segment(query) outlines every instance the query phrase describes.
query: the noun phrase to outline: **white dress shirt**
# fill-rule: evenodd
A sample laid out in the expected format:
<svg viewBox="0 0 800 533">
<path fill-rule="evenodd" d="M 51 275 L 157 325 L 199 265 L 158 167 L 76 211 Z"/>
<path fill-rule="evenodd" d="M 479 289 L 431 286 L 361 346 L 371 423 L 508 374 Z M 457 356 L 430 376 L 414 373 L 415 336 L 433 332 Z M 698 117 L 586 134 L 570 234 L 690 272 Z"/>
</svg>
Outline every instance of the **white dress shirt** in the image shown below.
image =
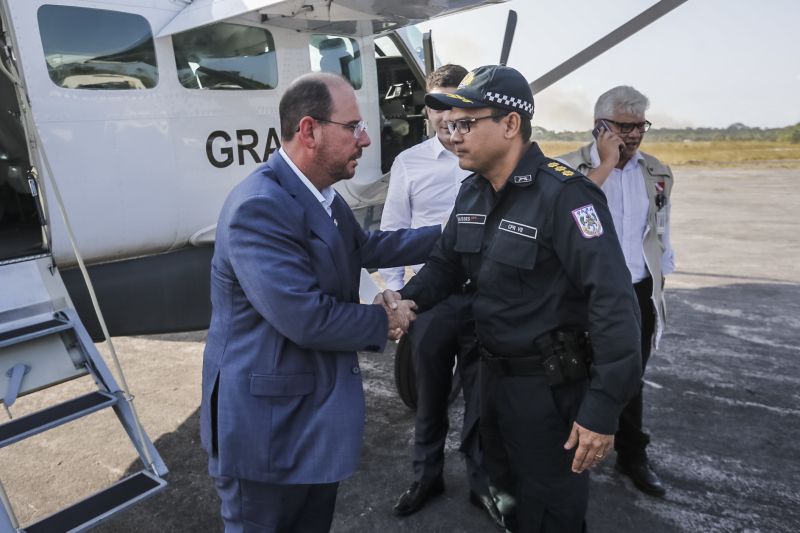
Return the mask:
<svg viewBox="0 0 800 533">
<path fill-rule="evenodd" d="M 330 186 L 325 188 L 321 191 L 315 187 L 312 183 L 299 169 L 281 147 L 278 152 L 301 181 L 318 200 L 329 216 L 332 216 L 331 206 L 336 194 L 334 189 Z"/>
<path fill-rule="evenodd" d="M 613 221 L 633 283 L 641 281 L 649 275 L 643 251 L 643 242 L 646 228 L 649 203 L 645 181 L 638 161 L 643 158 L 638 150 L 622 169 L 614 168 L 601 187 L 606 196 Z M 670 243 L 669 228 L 669 217 L 671 202 L 667 204 L 667 222 L 663 238 L 665 249 L 661 259 L 662 275 L 667 275 L 674 271 L 674 253 Z M 601 163 L 596 145 L 594 142 L 591 148 L 592 165 L 596 168 Z"/>
<path fill-rule="evenodd" d="M 427 140 L 404 151 L 397 156 L 392 166 L 389 187 L 381 221 L 381 230 L 392 230 L 408 228 L 415 228 L 439 224 L 445 224 L 453 207 L 461 182 L 472 173 L 459 168 L 457 157 L 443 146 L 437 136 Z M 404 267 L 379 270 L 387 287 L 393 290 L 400 290 L 404 284 Z M 411 268 L 416 272 L 423 265 L 415 265 Z"/>
</svg>

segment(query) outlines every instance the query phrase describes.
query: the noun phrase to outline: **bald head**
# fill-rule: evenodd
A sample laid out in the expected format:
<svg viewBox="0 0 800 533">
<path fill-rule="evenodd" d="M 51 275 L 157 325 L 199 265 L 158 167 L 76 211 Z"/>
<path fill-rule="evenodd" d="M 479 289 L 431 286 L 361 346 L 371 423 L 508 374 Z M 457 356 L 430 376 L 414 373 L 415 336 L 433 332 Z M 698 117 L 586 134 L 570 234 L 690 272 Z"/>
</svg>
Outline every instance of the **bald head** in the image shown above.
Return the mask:
<svg viewBox="0 0 800 533">
<path fill-rule="evenodd" d="M 333 111 L 333 100 L 330 90 L 346 88 L 352 91 L 352 87 L 346 79 L 334 73 L 307 73 L 292 82 L 280 100 L 279 113 L 281 128 L 281 138 L 282 144 L 293 139 L 300 121 L 304 116 L 309 116 L 324 120 L 329 120 Z"/>
</svg>

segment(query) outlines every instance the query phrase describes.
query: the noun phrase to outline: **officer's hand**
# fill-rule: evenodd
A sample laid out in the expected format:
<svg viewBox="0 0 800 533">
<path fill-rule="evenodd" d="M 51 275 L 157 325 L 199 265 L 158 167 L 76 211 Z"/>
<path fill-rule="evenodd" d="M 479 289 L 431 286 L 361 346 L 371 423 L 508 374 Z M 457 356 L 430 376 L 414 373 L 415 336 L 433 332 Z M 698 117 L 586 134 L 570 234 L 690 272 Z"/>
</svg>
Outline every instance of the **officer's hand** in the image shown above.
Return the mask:
<svg viewBox="0 0 800 533">
<path fill-rule="evenodd" d="M 588 468 L 599 464 L 608 454 L 613 447 L 614 435 L 605 435 L 593 432 L 581 426 L 575 422 L 571 433 L 563 448 L 569 450 L 578 445 L 572 465 L 572 471 L 576 473 L 581 473 Z"/>
<path fill-rule="evenodd" d="M 606 164 L 613 168 L 618 164 L 622 148 L 624 149 L 624 142 L 620 136 L 608 130 L 603 129 L 598 136 L 596 143 L 601 164 Z"/>
</svg>

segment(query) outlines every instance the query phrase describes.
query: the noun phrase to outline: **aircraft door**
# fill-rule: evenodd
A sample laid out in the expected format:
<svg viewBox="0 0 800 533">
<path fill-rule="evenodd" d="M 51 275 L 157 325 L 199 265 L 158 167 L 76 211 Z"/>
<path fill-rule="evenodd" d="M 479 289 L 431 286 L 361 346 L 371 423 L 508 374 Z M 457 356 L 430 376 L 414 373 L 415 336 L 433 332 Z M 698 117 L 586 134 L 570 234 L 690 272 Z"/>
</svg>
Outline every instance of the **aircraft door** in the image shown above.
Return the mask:
<svg viewBox="0 0 800 533">
<path fill-rule="evenodd" d="M 26 137 L 21 117 L 16 88 L 10 77 L 3 72 L 0 76 L 0 261 L 42 253 L 44 247 L 43 234 L 37 206 L 37 197 L 33 196 L 28 180 L 31 168 Z M 15 66 L 7 63 L 8 57 L 3 57 L 3 69 L 10 73 L 16 72 Z M 11 43 L 1 42 L 4 49 Z M 5 28 L 6 21 L 2 20 Z"/>
<path fill-rule="evenodd" d="M 384 173 L 389 171 L 396 155 L 426 138 L 425 117 L 423 113 L 425 89 L 424 76 L 415 55 L 421 51 L 410 49 L 395 32 L 375 39 L 375 48 L 378 92 L 381 115 L 381 168 Z"/>
</svg>

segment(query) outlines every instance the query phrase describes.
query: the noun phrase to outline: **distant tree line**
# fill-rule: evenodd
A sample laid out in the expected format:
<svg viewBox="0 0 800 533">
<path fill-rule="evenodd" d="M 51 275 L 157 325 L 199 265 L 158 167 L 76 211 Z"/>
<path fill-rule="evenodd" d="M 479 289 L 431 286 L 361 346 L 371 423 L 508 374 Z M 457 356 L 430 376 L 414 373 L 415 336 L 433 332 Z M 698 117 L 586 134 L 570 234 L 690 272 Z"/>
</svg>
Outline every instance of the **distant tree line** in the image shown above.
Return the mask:
<svg viewBox="0 0 800 533">
<path fill-rule="evenodd" d="M 740 123 L 736 123 L 724 128 L 686 128 L 682 129 L 660 128 L 653 128 L 647 134 L 647 140 L 653 142 L 715 141 L 731 140 L 742 141 L 759 141 L 786 142 L 800 144 L 800 123 L 780 128 L 767 128 L 749 127 Z M 590 131 L 577 131 L 553 132 L 540 127 L 534 126 L 533 131 L 535 140 L 548 141 L 572 141 L 587 142 L 592 139 Z"/>
</svg>

